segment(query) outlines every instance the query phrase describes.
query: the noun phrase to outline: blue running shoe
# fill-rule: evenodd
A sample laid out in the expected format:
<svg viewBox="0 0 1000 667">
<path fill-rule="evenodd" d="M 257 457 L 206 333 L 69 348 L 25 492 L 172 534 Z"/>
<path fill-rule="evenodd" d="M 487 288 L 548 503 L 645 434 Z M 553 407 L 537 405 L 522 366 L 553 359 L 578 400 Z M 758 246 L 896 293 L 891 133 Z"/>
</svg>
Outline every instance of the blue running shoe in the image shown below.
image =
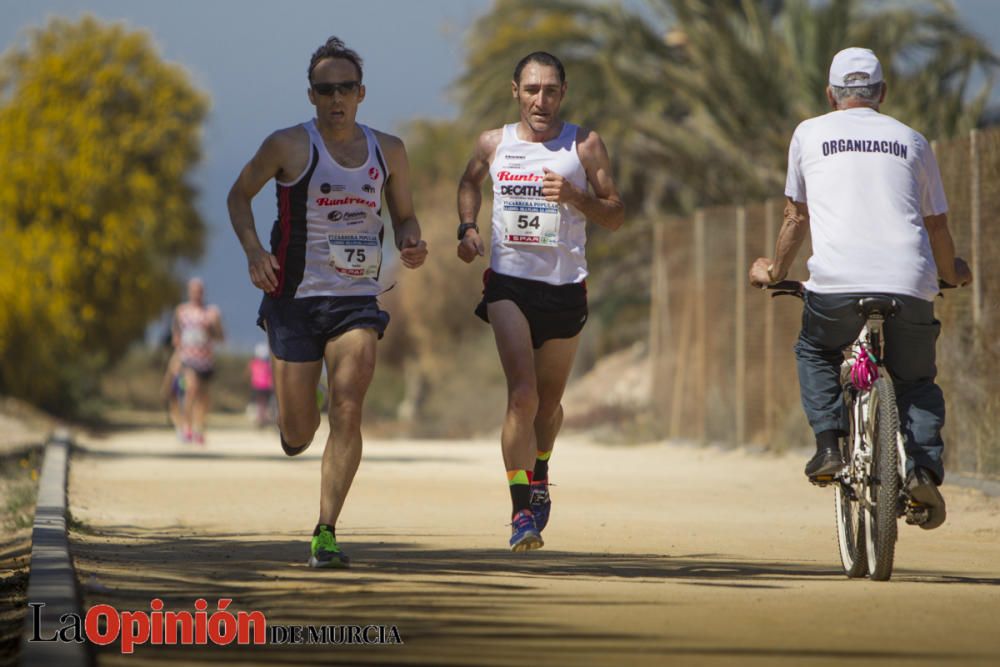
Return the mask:
<svg viewBox="0 0 1000 667">
<path fill-rule="evenodd" d="M 530 510 L 522 510 L 513 517 L 512 526 L 512 535 L 510 539 L 510 547 L 513 552 L 518 552 L 532 550 L 542 547 L 544 543 L 536 526 L 535 520 Z"/>
<path fill-rule="evenodd" d="M 541 482 L 533 482 L 531 485 L 530 508 L 535 520 L 536 526 L 539 532 L 543 531 L 548 522 L 551 508 L 551 501 L 547 481 Z"/>
</svg>

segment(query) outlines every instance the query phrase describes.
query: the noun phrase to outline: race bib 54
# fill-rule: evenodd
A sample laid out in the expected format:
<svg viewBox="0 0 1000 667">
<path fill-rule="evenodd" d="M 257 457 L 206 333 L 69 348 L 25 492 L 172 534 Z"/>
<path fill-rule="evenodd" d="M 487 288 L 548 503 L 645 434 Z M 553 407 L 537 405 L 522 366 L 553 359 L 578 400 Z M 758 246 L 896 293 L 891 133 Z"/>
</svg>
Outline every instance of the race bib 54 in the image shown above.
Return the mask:
<svg viewBox="0 0 1000 667">
<path fill-rule="evenodd" d="M 553 247 L 558 244 L 560 220 L 559 204 L 542 200 L 529 200 L 507 199 L 502 206 L 502 217 L 504 225 L 503 242 L 510 245 L 528 245 L 538 247 Z"/>
</svg>

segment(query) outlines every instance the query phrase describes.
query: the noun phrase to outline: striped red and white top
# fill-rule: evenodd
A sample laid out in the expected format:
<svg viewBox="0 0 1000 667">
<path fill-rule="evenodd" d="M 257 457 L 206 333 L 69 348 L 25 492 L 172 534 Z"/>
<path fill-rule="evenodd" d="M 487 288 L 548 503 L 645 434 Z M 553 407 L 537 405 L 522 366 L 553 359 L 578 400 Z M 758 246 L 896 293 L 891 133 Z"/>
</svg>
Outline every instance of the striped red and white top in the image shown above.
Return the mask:
<svg viewBox="0 0 1000 667">
<path fill-rule="evenodd" d="M 313 120 L 301 125 L 310 136 L 311 158 L 304 172 L 293 182 L 276 182 L 279 215 L 273 226 L 270 239 L 271 251 L 279 262 L 278 287 L 270 296 L 293 298 L 320 296 L 371 296 L 382 292 L 378 281 L 381 265 L 381 249 L 384 231 L 381 216 L 383 190 L 389 174 L 380 146 L 372 130 L 359 124 L 368 140 L 368 158 L 360 167 L 350 168 L 338 164 L 329 153 Z"/>
<path fill-rule="evenodd" d="M 182 364 L 199 371 L 208 371 L 214 367 L 214 339 L 212 333 L 212 324 L 217 315 L 217 310 L 213 307 L 198 306 L 192 303 L 185 303 L 178 306 L 175 315 L 175 325 L 179 335 L 178 348 Z"/>
</svg>

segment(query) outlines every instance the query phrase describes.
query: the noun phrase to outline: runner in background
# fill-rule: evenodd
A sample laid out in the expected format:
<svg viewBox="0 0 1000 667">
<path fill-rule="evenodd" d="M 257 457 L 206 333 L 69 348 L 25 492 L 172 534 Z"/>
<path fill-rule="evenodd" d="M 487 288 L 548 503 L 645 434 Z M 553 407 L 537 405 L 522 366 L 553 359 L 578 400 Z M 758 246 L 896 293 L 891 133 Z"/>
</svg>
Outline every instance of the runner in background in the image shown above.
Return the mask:
<svg viewBox="0 0 1000 667">
<path fill-rule="evenodd" d="M 203 445 L 205 440 L 204 433 L 206 416 L 208 411 L 210 382 L 214 372 L 214 343 L 224 338 L 220 311 L 217 306 L 204 304 L 205 287 L 201 278 L 192 278 L 188 283 L 188 301 L 176 307 L 173 322 L 173 341 L 180 357 L 184 386 L 184 398 L 181 408 L 181 421 L 184 440 Z"/>
<path fill-rule="evenodd" d="M 169 418 L 179 440 L 184 440 L 184 428 L 181 410 L 184 393 L 184 384 L 179 351 L 174 348 L 168 339 L 168 344 L 171 350 L 161 385 L 160 393 L 163 400 L 166 404 Z"/>
<path fill-rule="evenodd" d="M 248 365 L 248 369 L 255 420 L 256 425 L 261 428 L 273 422 L 271 406 L 274 386 L 272 369 L 268 347 L 266 343 L 259 343 L 255 346 L 254 355 Z"/>
</svg>

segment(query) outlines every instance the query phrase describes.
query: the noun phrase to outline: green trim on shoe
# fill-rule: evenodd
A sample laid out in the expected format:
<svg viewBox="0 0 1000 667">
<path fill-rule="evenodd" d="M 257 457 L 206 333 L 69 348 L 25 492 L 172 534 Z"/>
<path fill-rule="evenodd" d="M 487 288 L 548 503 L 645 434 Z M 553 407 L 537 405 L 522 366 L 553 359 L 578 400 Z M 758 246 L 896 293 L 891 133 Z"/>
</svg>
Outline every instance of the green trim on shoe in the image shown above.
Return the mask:
<svg viewBox="0 0 1000 667">
<path fill-rule="evenodd" d="M 310 551 L 309 566 L 315 568 L 328 568 L 345 569 L 350 566 L 350 558 L 342 552 L 333 534 L 327 526 L 321 526 L 318 533 L 312 537 Z"/>
</svg>

